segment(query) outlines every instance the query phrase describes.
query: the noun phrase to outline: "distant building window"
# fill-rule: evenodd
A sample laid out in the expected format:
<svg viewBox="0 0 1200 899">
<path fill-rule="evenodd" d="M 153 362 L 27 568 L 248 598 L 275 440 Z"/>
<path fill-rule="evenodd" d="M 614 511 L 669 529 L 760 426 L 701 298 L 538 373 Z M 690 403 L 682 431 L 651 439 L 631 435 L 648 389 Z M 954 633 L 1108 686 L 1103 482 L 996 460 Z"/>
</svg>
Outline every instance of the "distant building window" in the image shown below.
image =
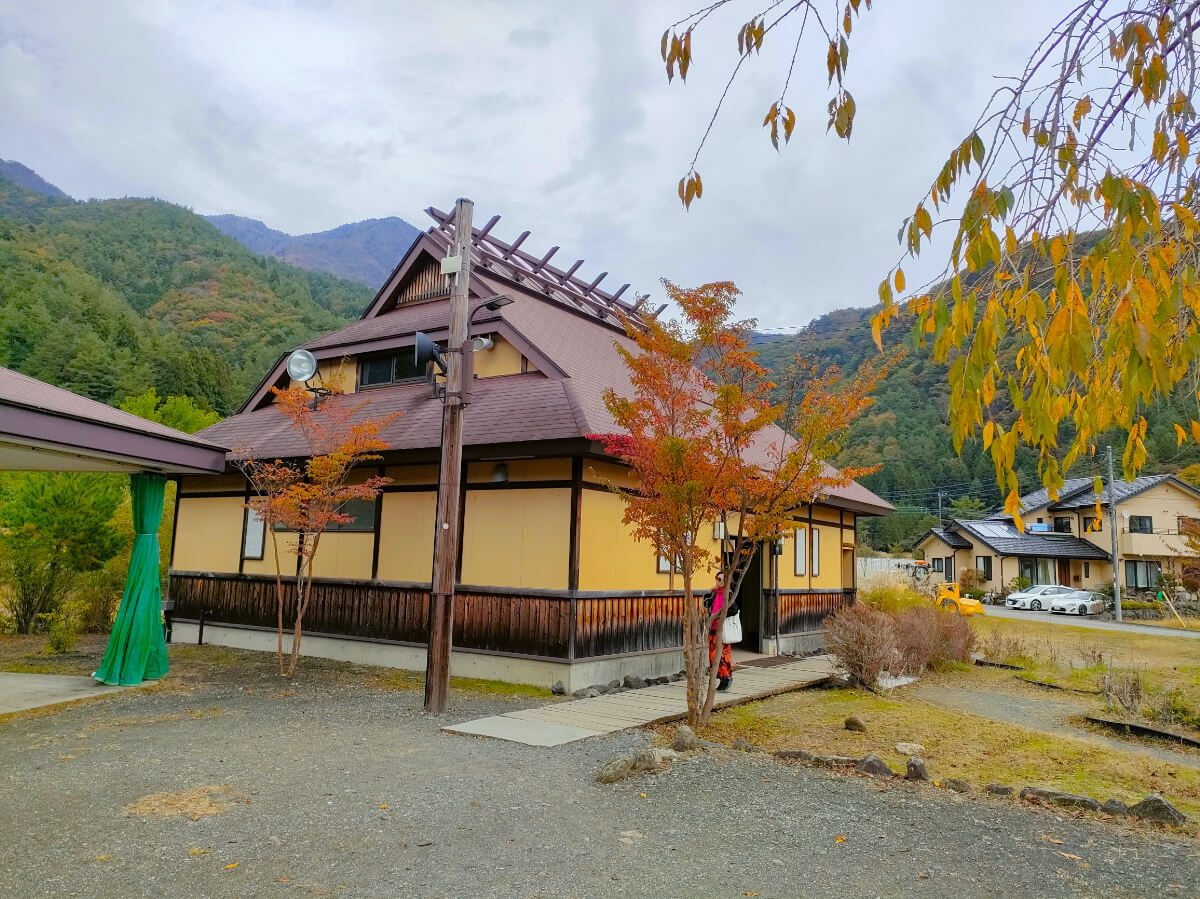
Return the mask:
<svg viewBox="0 0 1200 899">
<path fill-rule="evenodd" d="M 936 557 L 932 559 L 932 567 L 935 572 L 943 572 L 943 559 L 940 557 Z"/>
<path fill-rule="evenodd" d="M 1056 516 L 1054 519 L 1053 528 L 1056 533 L 1071 533 L 1071 518 L 1066 516 Z"/>
<path fill-rule="evenodd" d="M 1127 560 L 1125 564 L 1126 586 L 1132 589 L 1152 589 L 1158 586 L 1161 574 L 1161 564 L 1155 561 Z"/>
<path fill-rule="evenodd" d="M 1133 533 L 1153 533 L 1153 522 L 1151 516 L 1131 516 L 1129 520 L 1129 531 Z"/>
<path fill-rule="evenodd" d="M 1096 533 L 1100 531 L 1102 526 L 1102 521 L 1099 517 L 1093 516 L 1084 516 L 1082 519 L 1082 527 L 1083 533 Z"/>
<path fill-rule="evenodd" d="M 977 556 L 976 563 L 976 568 L 981 573 L 983 580 L 990 581 L 993 575 L 992 564 L 992 556 Z"/>
<path fill-rule="evenodd" d="M 1083 576 L 1086 578 L 1090 577 L 1090 562 L 1085 560 L 1083 563 Z"/>
<path fill-rule="evenodd" d="M 265 532 L 265 523 L 258 511 L 248 506 L 245 510 L 245 522 L 242 558 L 252 560 L 261 560 L 264 556 Z"/>
<path fill-rule="evenodd" d="M 815 526 L 811 530 L 811 571 L 813 576 L 819 576 L 820 562 L 820 545 L 819 536 L 820 532 Z"/>
</svg>

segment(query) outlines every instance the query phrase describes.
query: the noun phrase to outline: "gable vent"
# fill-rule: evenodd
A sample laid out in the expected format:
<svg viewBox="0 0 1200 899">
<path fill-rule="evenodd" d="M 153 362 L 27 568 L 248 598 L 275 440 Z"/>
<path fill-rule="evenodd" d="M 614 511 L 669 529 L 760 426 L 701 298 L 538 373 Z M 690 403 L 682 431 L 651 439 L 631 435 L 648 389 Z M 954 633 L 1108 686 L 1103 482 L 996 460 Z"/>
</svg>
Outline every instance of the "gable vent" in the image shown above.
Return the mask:
<svg viewBox="0 0 1200 899">
<path fill-rule="evenodd" d="M 430 259 L 420 268 L 416 272 L 398 292 L 396 299 L 397 304 L 412 302 L 437 297 L 448 296 L 450 292 L 450 278 L 441 274 L 439 261 Z"/>
</svg>

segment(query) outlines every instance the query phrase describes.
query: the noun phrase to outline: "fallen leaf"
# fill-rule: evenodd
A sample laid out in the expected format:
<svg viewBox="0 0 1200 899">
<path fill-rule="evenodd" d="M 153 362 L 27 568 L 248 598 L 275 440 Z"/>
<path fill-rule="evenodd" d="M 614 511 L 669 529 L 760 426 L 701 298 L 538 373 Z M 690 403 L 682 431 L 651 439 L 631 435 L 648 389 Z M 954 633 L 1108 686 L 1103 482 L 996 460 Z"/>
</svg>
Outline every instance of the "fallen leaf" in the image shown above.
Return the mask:
<svg viewBox="0 0 1200 899">
<path fill-rule="evenodd" d="M 744 896 L 753 897 L 761 895 L 759 891 L 744 891 L 743 894 Z"/>
<path fill-rule="evenodd" d="M 383 804 L 381 804 L 380 807 L 382 809 L 387 809 L 388 807 L 389 806 L 385 803 Z"/>
<path fill-rule="evenodd" d="M 840 843 L 845 842 L 847 838 L 843 835 L 839 835 L 835 838 L 835 842 Z"/>
<path fill-rule="evenodd" d="M 228 864 L 223 868 L 227 870 L 235 868 L 240 864 L 237 862 L 233 862 L 235 863 Z"/>
<path fill-rule="evenodd" d="M 1079 856 L 1060 851 L 1059 850 L 1058 854 L 1065 858 L 1073 860 L 1078 860 L 1082 857 Z"/>
<path fill-rule="evenodd" d="M 918 876 L 922 879 L 927 879 L 929 878 L 929 874 L 925 872 L 921 872 Z"/>
<path fill-rule="evenodd" d="M 289 878 L 278 878 L 277 877 L 276 882 L 284 883 L 288 883 L 293 881 Z"/>
<path fill-rule="evenodd" d="M 113 857 L 110 855 L 102 855 L 95 858 L 96 861 L 108 861 Z"/>
<path fill-rule="evenodd" d="M 643 799 L 647 798 L 647 794 L 643 792 L 643 793 L 640 794 L 640 798 L 644 798 Z"/>
<path fill-rule="evenodd" d="M 416 844 L 418 848 L 419 847 L 427 847 L 433 845 L 431 841 L 429 842 L 424 842 Z"/>
<path fill-rule="evenodd" d="M 1051 838 L 1047 836 L 1043 836 L 1042 839 L 1057 845 L 1062 845 L 1064 841 L 1057 839 Z"/>
<path fill-rule="evenodd" d="M 210 850 L 206 849 L 198 848 L 193 848 L 189 850 L 189 854 L 195 856 L 199 856 L 203 855 L 208 854 Z"/>
</svg>

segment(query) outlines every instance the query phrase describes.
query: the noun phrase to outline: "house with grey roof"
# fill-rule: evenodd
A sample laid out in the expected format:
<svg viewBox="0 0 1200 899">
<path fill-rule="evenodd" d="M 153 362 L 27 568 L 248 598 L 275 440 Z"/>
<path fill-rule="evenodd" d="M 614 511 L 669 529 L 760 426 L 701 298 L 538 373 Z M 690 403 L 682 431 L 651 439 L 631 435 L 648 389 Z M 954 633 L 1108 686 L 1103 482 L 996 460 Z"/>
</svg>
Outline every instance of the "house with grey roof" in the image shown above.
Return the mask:
<svg viewBox="0 0 1200 899">
<path fill-rule="evenodd" d="M 1164 571 L 1188 577 L 1197 555 L 1187 535 L 1200 523 L 1200 491 L 1173 475 L 1148 475 L 1097 490 L 1094 478 L 1068 479 L 1054 498 L 1045 487 L 1021 497 L 1023 528 L 1018 528 L 1010 516 L 998 513 L 980 521 L 956 520 L 931 530 L 917 546 L 944 580 L 961 580 L 963 570 L 978 570 L 984 589 L 1000 589 L 1019 576 L 1035 584 L 1053 583 L 1087 589 L 1112 582 L 1110 508 L 1115 498 L 1118 549 L 1122 583 L 1131 590 L 1155 589 Z"/>
</svg>

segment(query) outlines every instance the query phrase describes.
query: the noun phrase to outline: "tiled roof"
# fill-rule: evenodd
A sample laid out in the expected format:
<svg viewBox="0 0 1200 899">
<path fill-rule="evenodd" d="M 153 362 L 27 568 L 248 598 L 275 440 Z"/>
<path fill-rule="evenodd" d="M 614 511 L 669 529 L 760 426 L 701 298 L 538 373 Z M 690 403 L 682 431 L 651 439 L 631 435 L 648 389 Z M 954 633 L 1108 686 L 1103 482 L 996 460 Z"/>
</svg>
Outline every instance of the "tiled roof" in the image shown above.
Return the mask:
<svg viewBox="0 0 1200 899">
<path fill-rule="evenodd" d="M 1172 475 L 1152 475 L 1139 477 L 1132 481 L 1117 481 L 1112 487 L 1111 493 L 1115 493 L 1116 501 L 1118 505 L 1136 495 L 1172 479 Z M 1051 506 L 1051 510 L 1071 510 L 1095 506 L 1097 498 L 1092 480 L 1088 478 L 1085 490 L 1078 491 L 1068 498 L 1060 498 L 1059 502 Z M 1103 506 L 1109 504 L 1111 496 L 1109 486 L 1105 484 L 1101 493 L 1100 501 Z"/>
<path fill-rule="evenodd" d="M 1068 534 L 1033 534 L 1020 531 L 1011 523 L 992 520 L 977 521 L 967 520 L 955 520 L 951 528 L 965 533 L 974 540 L 983 543 L 1001 555 L 1012 556 L 1036 556 L 1090 560 L 1109 560 L 1109 554 L 1087 540 Z"/>
<path fill-rule="evenodd" d="M 490 224 L 475 231 L 476 254 L 496 258 L 472 272 L 472 289 L 506 293 L 512 300 L 511 305 L 475 316 L 474 334 L 507 327 L 553 364 L 554 370 L 476 380 L 473 401 L 464 418 L 466 446 L 561 439 L 578 439 L 617 430 L 602 400 L 607 389 L 628 393 L 632 383 L 615 345 L 635 346 L 616 324 L 616 311 L 630 312 L 635 308 L 619 299 L 623 289 L 611 294 L 546 264 L 536 277 L 528 270 L 518 281 L 506 282 L 500 263 L 529 270 L 540 261 L 516 249 L 503 259 L 510 246 L 489 236 Z M 392 449 L 436 448 L 440 441 L 441 405 L 421 383 L 370 389 L 354 395 L 354 401 L 371 400 L 359 415 L 376 417 L 396 410 L 404 415 L 382 435 Z M 311 350 L 356 352 L 355 346 L 408 337 L 417 331 L 434 331 L 448 326 L 449 304 L 443 299 L 409 304 L 374 314 L 306 345 Z M 305 448 L 276 410 L 268 406 L 240 413 L 204 431 L 205 436 L 256 456 L 302 455 Z M 854 482 L 830 491 L 826 501 L 857 511 L 882 515 L 893 508 L 866 488 Z M 772 442 L 790 439 L 776 428 L 754 448 L 765 463 Z M 443 224 L 428 234 L 447 244 L 453 229 Z M 370 307 L 377 310 L 389 308 L 383 291 Z M 421 251 L 418 240 L 405 259 Z M 546 278 L 558 285 L 542 289 Z"/>
<path fill-rule="evenodd" d="M 972 544 L 956 533 L 946 528 L 938 527 L 930 528 L 930 533 L 952 548 L 957 549 L 970 549 Z"/>
</svg>

